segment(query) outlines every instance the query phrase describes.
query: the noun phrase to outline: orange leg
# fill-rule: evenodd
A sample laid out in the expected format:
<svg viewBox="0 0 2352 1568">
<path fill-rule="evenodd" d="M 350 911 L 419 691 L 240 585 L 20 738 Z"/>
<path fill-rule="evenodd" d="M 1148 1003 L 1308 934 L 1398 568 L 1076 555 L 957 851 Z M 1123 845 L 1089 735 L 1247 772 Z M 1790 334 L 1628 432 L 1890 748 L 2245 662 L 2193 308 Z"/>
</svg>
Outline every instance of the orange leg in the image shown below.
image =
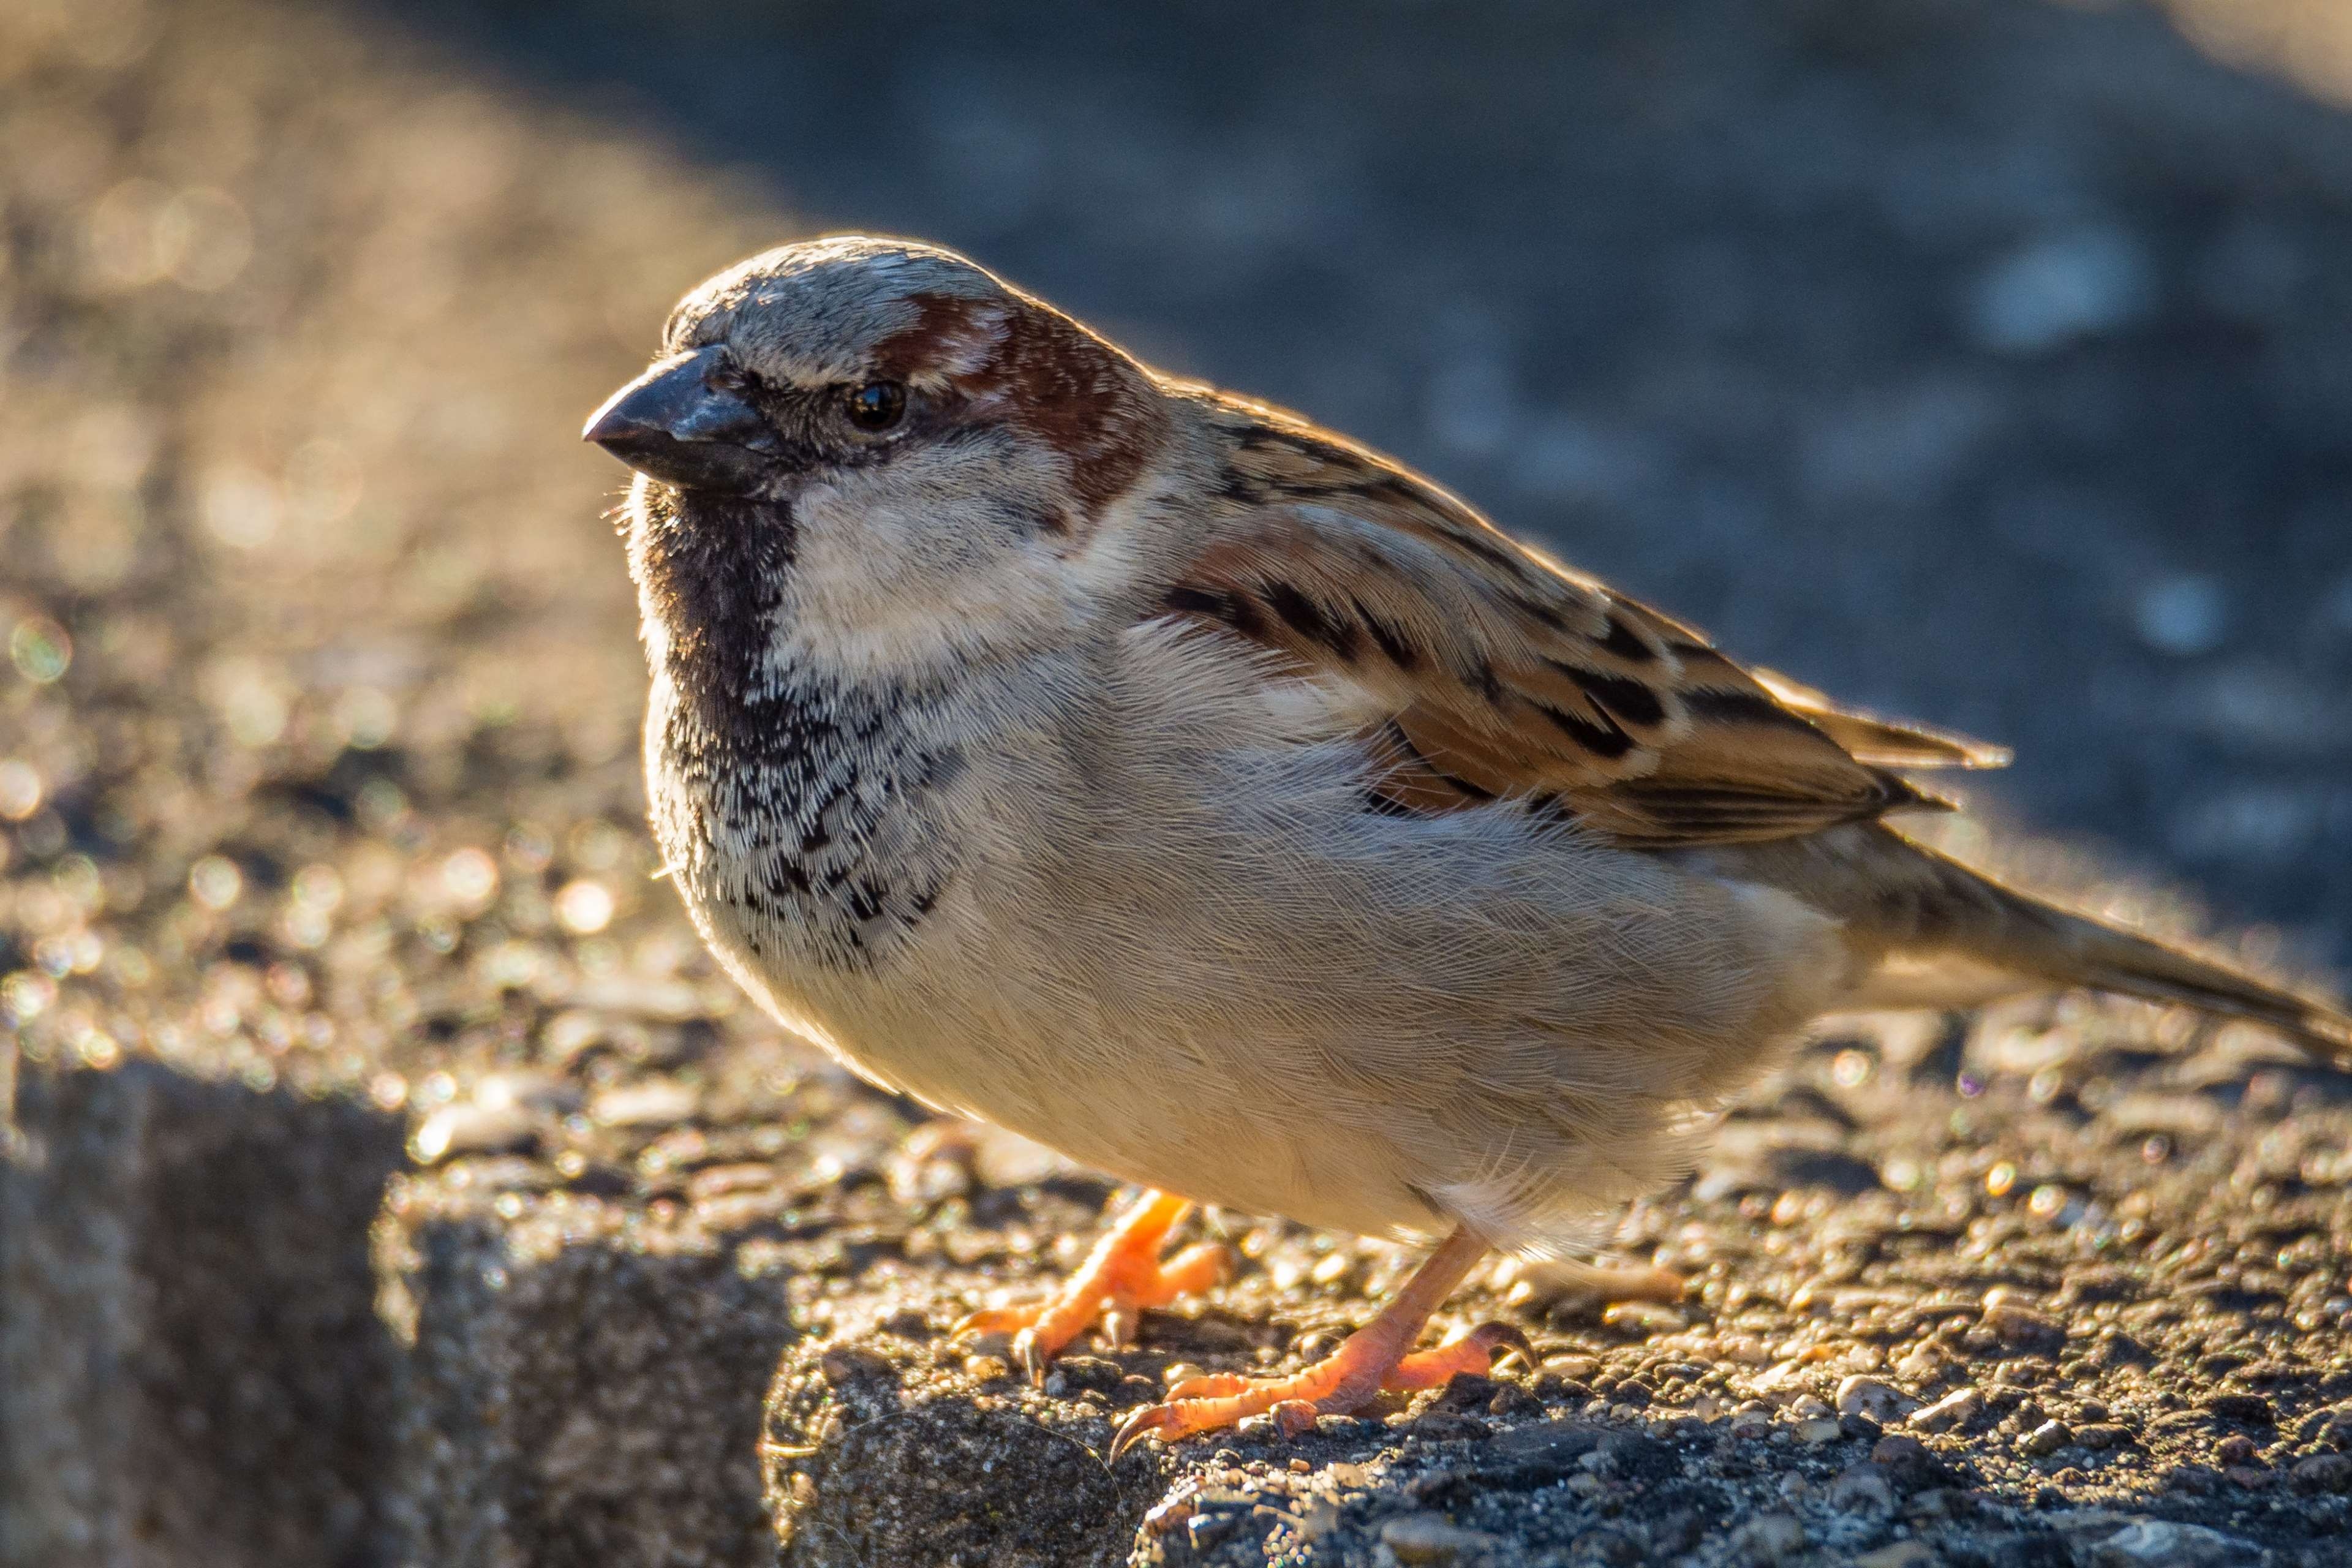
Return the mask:
<svg viewBox="0 0 2352 1568">
<path fill-rule="evenodd" d="M 1130 1415 L 1112 1441 L 1111 1460 L 1149 1434 L 1166 1441 L 1231 1426 L 1252 1415 L 1271 1412 L 1286 1436 L 1310 1428 L 1317 1415 L 1353 1410 L 1382 1388 L 1411 1389 L 1437 1386 L 1463 1371 L 1486 1372 L 1497 1349 L 1507 1349 L 1532 1365 L 1534 1353 L 1518 1330 L 1492 1322 L 1454 1337 L 1431 1351 L 1409 1353 L 1427 1320 L 1487 1251 L 1485 1239 L 1461 1227 L 1434 1251 L 1384 1309 L 1322 1361 L 1291 1375 L 1265 1378 L 1218 1374 L 1186 1380 L 1171 1388 L 1167 1402 L 1140 1408 Z"/>
<path fill-rule="evenodd" d="M 1165 1238 L 1191 1205 L 1184 1200 L 1151 1192 L 1118 1220 L 1059 1292 L 1041 1304 L 976 1311 L 958 1324 L 958 1333 L 1015 1331 L 1011 1353 L 1034 1382 L 1042 1382 L 1047 1363 L 1100 1315 L 1107 1338 L 1115 1345 L 1131 1342 L 1140 1309 L 1164 1305 L 1180 1295 L 1204 1290 L 1225 1276 L 1227 1258 L 1223 1247 L 1213 1243 L 1195 1244 L 1162 1262 L 1158 1255 Z"/>
</svg>

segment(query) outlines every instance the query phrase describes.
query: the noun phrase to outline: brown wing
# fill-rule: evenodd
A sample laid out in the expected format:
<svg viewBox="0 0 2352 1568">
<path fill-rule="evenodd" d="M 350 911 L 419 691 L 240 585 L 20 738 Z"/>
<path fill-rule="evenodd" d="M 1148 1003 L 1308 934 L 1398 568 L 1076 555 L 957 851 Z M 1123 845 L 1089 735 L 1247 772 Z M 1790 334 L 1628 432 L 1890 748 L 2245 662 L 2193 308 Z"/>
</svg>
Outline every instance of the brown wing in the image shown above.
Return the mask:
<svg viewBox="0 0 2352 1568">
<path fill-rule="evenodd" d="M 1942 738 L 1822 707 L 1801 712 L 1689 628 L 1525 549 L 1433 484 L 1332 435 L 1257 405 L 1220 397 L 1212 416 L 1230 443 L 1223 488 L 1232 520 L 1167 588 L 1159 613 L 1223 629 L 1280 654 L 1291 667 L 1360 689 L 1377 715 L 1363 737 L 1383 767 L 1377 797 L 1391 809 L 1431 814 L 1514 796 L 1559 810 L 1617 842 L 1648 847 L 1758 841 L 1796 836 L 1904 807 L 1943 804 L 1841 744 L 1832 725 L 1853 736 L 1879 735 L 1890 760 L 1909 763 Z"/>
</svg>

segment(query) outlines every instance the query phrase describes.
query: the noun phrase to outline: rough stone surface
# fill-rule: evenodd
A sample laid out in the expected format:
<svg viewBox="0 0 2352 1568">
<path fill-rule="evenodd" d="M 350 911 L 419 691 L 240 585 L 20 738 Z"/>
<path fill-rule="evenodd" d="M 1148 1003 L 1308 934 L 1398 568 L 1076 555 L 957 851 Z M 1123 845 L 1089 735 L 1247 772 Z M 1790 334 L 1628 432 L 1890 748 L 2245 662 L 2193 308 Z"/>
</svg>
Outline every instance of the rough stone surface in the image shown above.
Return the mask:
<svg viewBox="0 0 2352 1568">
<path fill-rule="evenodd" d="M 1192 1222 L 1236 1247 L 1235 1278 L 1029 1388 L 946 1329 L 972 1306 L 1044 1289 L 1093 1237 L 1110 1189 L 1019 1141 L 950 1128 L 821 1064 L 742 1005 L 653 878 L 632 751 L 643 676 L 607 505 L 618 476 L 571 439 L 579 416 L 637 366 L 670 299 L 712 266 L 826 222 L 887 222 L 969 245 L 1171 362 L 1288 399 L 1403 451 L 1573 558 L 1841 692 L 2024 743 L 2013 808 L 2120 840 L 2344 953 L 2352 535 L 2342 524 L 2352 136 L 2339 115 L 2209 62 L 2141 8 L 1694 0 L 1654 31 L 1566 5 L 1481 30 L 1424 7 L 1205 26 L 1175 7 L 1115 25 L 1028 6 L 1023 55 L 954 26 L 878 48 L 859 10 L 604 7 L 412 27 L 423 0 L 362 10 L 26 0 L 0 9 L 0 1563 L 879 1563 L 1863 1564 L 1888 1568 L 2338 1562 L 2352 1513 L 2352 1078 L 2179 1014 L 2066 998 L 1949 1019 L 1836 1021 L 1729 1116 L 1694 1180 L 1633 1211 L 1615 1246 L 1689 1277 L 1679 1303 L 1609 1303 L 1578 1278 L 1492 1267 L 1447 1311 L 1517 1322 L 1541 1362 L 1276 1439 L 1264 1426 L 1100 1464 L 1110 1430 L 1176 1370 L 1293 1367 L 1363 1318 L 1412 1261 L 1390 1247 L 1225 1214 Z M 2158 925 L 2196 925 L 2182 901 L 2021 835 L 2017 868 Z M 667 118 L 786 174 L 803 210 L 644 133 Z M 1223 82 L 1162 100 L 1136 85 L 1142 59 Z M 2237 943 L 2259 965 L 2294 951 L 2275 931 Z"/>
<path fill-rule="evenodd" d="M 82 1565 L 219 1562 L 287 1565 L 383 1560 L 391 1541 L 384 1484 L 404 1368 L 374 1307 L 365 1235 L 401 1151 L 397 1127 L 350 1102 L 196 1080 L 146 1062 L 112 1071 L 31 1072 L 17 1083 L 15 1153 L 0 1169 L 0 1563 Z"/>
<path fill-rule="evenodd" d="M 404 1447 L 390 1479 L 410 1551 L 427 1562 L 455 1565 L 654 1563 L 701 1568 L 758 1561 L 768 1532 L 757 1502 L 757 1411 L 742 1394 L 768 1375 L 790 1331 L 773 1282 L 744 1279 L 723 1256 L 635 1248 L 617 1237 L 581 1239 L 545 1258 L 522 1257 L 502 1227 L 436 1216 L 415 1239 L 419 1261 L 397 1279 L 418 1300 L 411 1405 L 404 1412 Z"/>
</svg>

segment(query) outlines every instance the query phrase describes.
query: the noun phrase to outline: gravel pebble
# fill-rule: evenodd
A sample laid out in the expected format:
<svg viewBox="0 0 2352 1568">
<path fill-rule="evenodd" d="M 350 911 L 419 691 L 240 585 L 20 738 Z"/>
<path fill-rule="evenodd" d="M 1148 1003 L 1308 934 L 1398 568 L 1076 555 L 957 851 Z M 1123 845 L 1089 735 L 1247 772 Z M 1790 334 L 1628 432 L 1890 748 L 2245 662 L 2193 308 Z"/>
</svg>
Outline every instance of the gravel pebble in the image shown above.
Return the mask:
<svg viewBox="0 0 2352 1568">
<path fill-rule="evenodd" d="M 1941 1560 L 1934 1551 L 1924 1543 L 1915 1540 L 1897 1542 L 1862 1553 L 1853 1559 L 1853 1568 L 1935 1568 Z"/>
<path fill-rule="evenodd" d="M 1752 1519 L 1734 1531 L 1731 1543 L 1736 1553 L 1743 1551 L 1766 1562 L 1778 1562 L 1801 1552 L 1807 1544 L 1807 1533 L 1801 1522 L 1795 1517 L 1781 1513 L 1768 1513 Z"/>
<path fill-rule="evenodd" d="M 2002 1345 L 2013 1351 L 2037 1354 L 2054 1354 L 2065 1343 L 2066 1332 L 2063 1325 L 2048 1315 L 2016 1303 L 2005 1301 L 1986 1307 L 1981 1321 Z"/>
<path fill-rule="evenodd" d="M 2073 1441 L 2073 1432 L 2064 1423 L 2055 1420 L 2047 1420 L 2035 1426 L 2021 1439 L 2018 1446 L 2021 1451 L 2034 1457 L 2047 1457 Z"/>
<path fill-rule="evenodd" d="M 1905 1423 L 1914 1430 L 1934 1434 L 1941 1433 L 1971 1423 L 1984 1409 L 1983 1394 L 1975 1387 L 1964 1386 L 1914 1412 Z"/>
<path fill-rule="evenodd" d="M 2312 1456 L 2300 1460 L 2292 1468 L 2291 1476 L 2293 1485 L 2304 1491 L 2339 1493 L 2352 1491 L 2352 1454 L 2330 1453 Z"/>
<path fill-rule="evenodd" d="M 1410 1563 L 1440 1563 L 1483 1552 L 1496 1543 L 1493 1536 L 1458 1527 L 1432 1512 L 1405 1515 L 1387 1521 L 1381 1528 L 1380 1540 L 1401 1562 Z"/>
<path fill-rule="evenodd" d="M 1842 1415 L 1861 1415 L 1885 1425 L 1893 1425 L 1919 1408 L 1919 1402 L 1895 1386 L 1878 1379 L 1860 1374 L 1851 1374 L 1841 1381 L 1834 1393 L 1834 1408 Z"/>
<path fill-rule="evenodd" d="M 1851 1511 L 1892 1512 L 1896 1501 L 1895 1492 L 1884 1474 L 1868 1465 L 1853 1467 L 1841 1473 L 1832 1483 L 1830 1490 L 1831 1501 L 1838 1508 Z"/>
<path fill-rule="evenodd" d="M 2262 1554 L 2250 1542 L 2210 1528 L 2166 1521 L 2142 1520 L 2134 1521 L 2098 1542 L 2090 1552 L 2091 1568 L 2243 1568 L 2261 1560 Z"/>
<path fill-rule="evenodd" d="M 468 1103 L 441 1108 L 420 1123 L 410 1139 L 410 1152 L 419 1163 L 429 1164 L 461 1155 L 530 1152 L 540 1145 L 543 1119 L 524 1105 L 507 1103 Z"/>
</svg>

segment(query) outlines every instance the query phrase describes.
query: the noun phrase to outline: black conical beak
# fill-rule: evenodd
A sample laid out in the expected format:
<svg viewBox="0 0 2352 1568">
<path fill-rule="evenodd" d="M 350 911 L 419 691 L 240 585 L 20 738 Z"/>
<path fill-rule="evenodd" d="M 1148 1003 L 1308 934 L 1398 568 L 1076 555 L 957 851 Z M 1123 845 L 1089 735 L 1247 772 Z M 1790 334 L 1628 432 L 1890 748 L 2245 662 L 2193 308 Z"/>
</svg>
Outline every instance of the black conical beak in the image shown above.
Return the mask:
<svg viewBox="0 0 2352 1568">
<path fill-rule="evenodd" d="M 712 380 L 721 366 L 723 349 L 715 346 L 658 364 L 614 394 L 590 419 L 582 436 L 635 469 L 658 480 L 684 488 L 738 494 L 751 490 L 777 471 L 778 441 L 771 426 L 745 398 Z"/>
</svg>

